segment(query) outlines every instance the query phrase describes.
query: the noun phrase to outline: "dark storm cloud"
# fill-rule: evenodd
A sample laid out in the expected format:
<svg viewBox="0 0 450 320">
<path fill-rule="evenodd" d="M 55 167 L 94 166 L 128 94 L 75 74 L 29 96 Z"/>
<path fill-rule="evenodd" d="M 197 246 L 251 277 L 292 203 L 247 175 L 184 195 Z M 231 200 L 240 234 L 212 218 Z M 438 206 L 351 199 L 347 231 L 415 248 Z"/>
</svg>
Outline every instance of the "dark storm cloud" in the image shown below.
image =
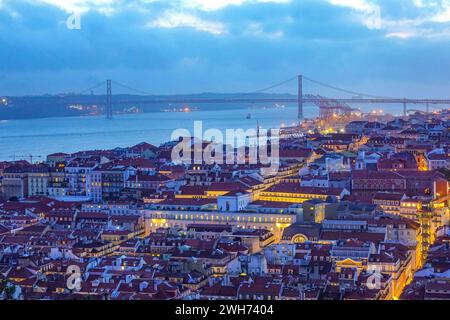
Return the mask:
<svg viewBox="0 0 450 320">
<path fill-rule="evenodd" d="M 300 72 L 325 81 L 351 87 L 357 90 L 389 95 L 397 94 L 414 95 L 420 90 L 444 96 L 449 85 L 448 74 L 450 70 L 448 22 L 434 21 L 432 17 L 442 12 L 433 6 L 417 7 L 412 1 L 359 1 L 365 4 L 378 4 L 381 9 L 382 25 L 374 28 L 366 23 L 368 13 L 363 9 L 349 5 L 358 1 L 294 0 L 287 3 L 262 3 L 256 0 L 212 10 L 186 5 L 186 1 L 111 1 L 111 13 L 91 5 L 96 1 L 78 1 L 94 8 L 82 14 L 81 30 L 68 30 L 65 23 L 69 13 L 63 5 L 35 4 L 37 2 L 4 0 L 0 12 L 0 74 L 4 80 L 0 84 L 0 91 L 10 94 L 17 94 L 72 91 L 89 86 L 100 80 L 111 78 L 140 88 L 163 93 L 210 91 L 248 91 L 291 77 Z M 293 91 L 295 86 L 289 85 L 280 91 Z M 65 3 L 53 0 L 52 4 Z"/>
</svg>

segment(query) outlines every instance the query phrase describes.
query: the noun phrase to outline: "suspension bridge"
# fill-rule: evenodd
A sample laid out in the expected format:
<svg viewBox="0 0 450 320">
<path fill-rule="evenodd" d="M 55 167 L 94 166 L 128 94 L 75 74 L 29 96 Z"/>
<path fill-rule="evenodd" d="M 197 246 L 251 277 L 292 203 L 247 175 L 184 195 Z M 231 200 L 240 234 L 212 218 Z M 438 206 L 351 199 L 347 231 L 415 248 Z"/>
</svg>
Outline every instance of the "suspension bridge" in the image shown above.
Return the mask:
<svg viewBox="0 0 450 320">
<path fill-rule="evenodd" d="M 112 119 L 113 115 L 113 105 L 112 84 L 140 95 L 139 99 L 120 100 L 120 104 L 158 104 L 162 105 L 169 104 L 215 104 L 238 103 L 244 104 L 267 103 L 292 103 L 297 104 L 299 122 L 304 121 L 304 106 L 311 105 L 318 107 L 320 111 L 320 117 L 324 119 L 328 118 L 332 115 L 343 116 L 347 116 L 360 110 L 350 106 L 353 104 L 398 104 L 403 105 L 403 115 L 405 116 L 410 112 L 415 112 L 430 113 L 430 106 L 440 106 L 438 105 L 450 106 L 450 99 L 431 99 L 423 98 L 419 99 L 405 98 L 396 98 L 377 96 L 345 89 L 312 79 L 303 75 L 299 75 L 261 89 L 247 93 L 238 94 L 233 96 L 220 98 L 167 97 L 167 98 L 155 95 L 145 91 L 134 88 L 112 80 L 107 80 L 83 91 L 81 94 L 85 93 L 106 85 L 106 92 L 105 111 L 107 119 Z M 288 97 L 266 98 L 261 98 L 249 97 L 253 95 L 266 92 L 296 80 L 297 82 L 297 95 L 293 95 Z M 330 89 L 343 93 L 353 95 L 349 98 L 330 98 L 319 95 L 307 94 L 304 91 L 303 85 L 305 81 Z M 416 107 L 413 109 L 408 109 L 408 105 L 421 106 L 425 106 L 425 110 L 420 110 Z"/>
</svg>

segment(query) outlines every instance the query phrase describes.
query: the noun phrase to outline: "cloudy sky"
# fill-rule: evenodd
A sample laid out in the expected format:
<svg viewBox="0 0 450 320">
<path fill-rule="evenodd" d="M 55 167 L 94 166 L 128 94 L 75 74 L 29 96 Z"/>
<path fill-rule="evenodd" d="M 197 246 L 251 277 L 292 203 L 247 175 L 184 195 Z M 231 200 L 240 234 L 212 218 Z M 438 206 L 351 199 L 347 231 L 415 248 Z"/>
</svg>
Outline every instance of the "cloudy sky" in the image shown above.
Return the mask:
<svg viewBox="0 0 450 320">
<path fill-rule="evenodd" d="M 0 0 L 0 95 L 38 94 L 43 93 L 77 92 L 108 78 L 154 93 L 225 92 L 246 92 L 270 85 L 301 73 L 315 79 L 357 91 L 380 95 L 402 97 L 450 97 L 450 0 Z M 321 93 L 320 88 L 306 83 L 307 90 L 313 93 Z M 294 93 L 294 82 L 278 90 Z M 80 15 L 80 30 L 72 28 L 77 26 L 73 14 Z"/>
</svg>

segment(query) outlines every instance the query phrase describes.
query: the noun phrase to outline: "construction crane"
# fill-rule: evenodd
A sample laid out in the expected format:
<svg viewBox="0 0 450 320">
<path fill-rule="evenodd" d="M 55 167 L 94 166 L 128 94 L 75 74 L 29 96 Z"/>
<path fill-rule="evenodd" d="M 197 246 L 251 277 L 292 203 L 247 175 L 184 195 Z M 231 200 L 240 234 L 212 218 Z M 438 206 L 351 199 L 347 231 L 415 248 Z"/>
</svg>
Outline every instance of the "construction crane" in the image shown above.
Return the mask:
<svg viewBox="0 0 450 320">
<path fill-rule="evenodd" d="M 13 161 L 16 161 L 16 159 L 29 159 L 31 164 L 33 164 L 33 159 L 38 158 L 42 158 L 42 156 L 40 155 L 35 155 L 30 154 L 26 155 L 15 155 L 8 157 L 13 159 Z"/>
</svg>

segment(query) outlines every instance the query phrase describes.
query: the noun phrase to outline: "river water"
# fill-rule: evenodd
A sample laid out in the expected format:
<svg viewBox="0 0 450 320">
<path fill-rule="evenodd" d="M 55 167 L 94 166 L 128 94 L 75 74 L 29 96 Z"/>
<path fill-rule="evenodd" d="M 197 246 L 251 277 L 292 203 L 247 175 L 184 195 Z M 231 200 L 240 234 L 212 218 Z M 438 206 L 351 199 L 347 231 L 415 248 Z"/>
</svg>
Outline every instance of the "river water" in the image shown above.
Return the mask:
<svg viewBox="0 0 450 320">
<path fill-rule="evenodd" d="M 203 121 L 203 131 L 212 128 L 223 130 L 224 134 L 226 129 L 243 129 L 256 128 L 258 122 L 264 128 L 272 128 L 279 127 L 283 124 L 289 126 L 295 123 L 297 111 L 295 107 L 285 107 L 283 108 L 249 108 L 207 111 L 203 110 L 188 112 L 163 112 L 140 114 L 116 115 L 113 120 L 108 120 L 103 117 L 75 117 L 20 120 L 0 120 L 0 160 L 12 160 L 15 155 L 17 159 L 29 154 L 41 156 L 43 160 L 46 155 L 57 152 L 64 152 L 69 153 L 83 150 L 98 149 L 107 149 L 130 146 L 145 141 L 157 145 L 170 140 L 173 131 L 182 127 L 193 133 L 194 120 Z M 306 113 L 307 117 L 317 116 L 317 110 L 310 109 L 310 114 Z M 251 114 L 251 119 L 247 119 L 247 114 Z"/>
<path fill-rule="evenodd" d="M 0 161 L 10 161 L 14 159 L 27 159 L 29 154 L 42 156 L 36 160 L 45 159 L 46 155 L 57 152 L 73 153 L 77 151 L 97 149 L 108 149 L 131 146 L 144 141 L 157 145 L 169 141 L 174 130 L 183 128 L 189 130 L 194 136 L 194 121 L 203 121 L 203 132 L 209 129 L 220 129 L 225 137 L 225 129 L 256 129 L 258 120 L 260 126 L 266 129 L 294 125 L 297 120 L 297 110 L 295 106 L 260 108 L 262 107 L 243 107 L 239 109 L 227 109 L 222 106 L 220 110 L 199 110 L 188 112 L 160 112 L 140 114 L 115 115 L 111 121 L 101 116 L 53 118 L 21 120 L 0 120 Z M 397 105 L 391 105 L 383 109 L 387 112 L 393 114 L 400 114 L 403 106 Z M 304 108 L 305 117 L 312 118 L 318 116 L 318 108 Z M 360 108 L 365 112 L 376 108 L 371 104 Z M 251 119 L 247 119 L 248 114 L 251 114 Z"/>
</svg>

